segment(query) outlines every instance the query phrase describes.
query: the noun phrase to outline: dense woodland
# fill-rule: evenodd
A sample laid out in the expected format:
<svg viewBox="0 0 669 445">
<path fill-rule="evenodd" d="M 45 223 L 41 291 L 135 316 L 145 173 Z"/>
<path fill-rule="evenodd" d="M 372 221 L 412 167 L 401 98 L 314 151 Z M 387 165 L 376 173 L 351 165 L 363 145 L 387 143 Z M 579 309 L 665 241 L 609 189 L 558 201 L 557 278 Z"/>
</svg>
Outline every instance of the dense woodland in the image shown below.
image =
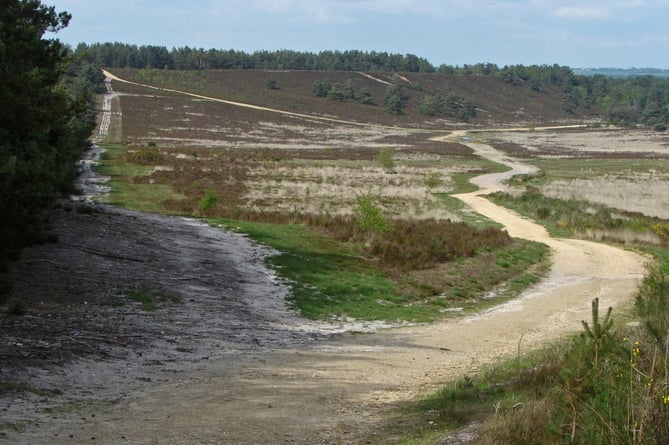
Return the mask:
<svg viewBox="0 0 669 445">
<path fill-rule="evenodd" d="M 77 172 L 76 161 L 84 149 L 95 123 L 95 116 L 92 105 L 93 95 L 102 78 L 99 70 L 82 60 L 77 61 L 69 56 L 65 46 L 56 39 L 43 39 L 45 32 L 55 32 L 67 26 L 70 19 L 69 13 L 56 13 L 55 8 L 44 6 L 38 0 L 19 1 L 4 1 L 0 13 L 0 260 L 6 256 L 13 257 L 22 246 L 39 240 L 45 220 L 44 211 L 60 196 L 71 191 Z M 0 261 L 1 273 L 7 267 Z"/>
<path fill-rule="evenodd" d="M 616 78 L 597 74 L 592 76 L 576 75 L 568 66 L 552 65 L 511 65 L 502 67 L 489 63 L 459 66 L 443 65 L 436 67 L 423 58 L 410 54 L 391 54 L 383 52 L 345 51 L 325 51 L 314 53 L 285 50 L 248 53 L 234 50 L 201 49 L 186 47 L 168 49 L 162 46 L 141 46 L 119 43 L 100 43 L 89 45 L 82 43 L 73 51 L 76 57 L 96 66 L 124 68 L 149 68 L 179 70 L 229 69 L 355 71 L 387 73 L 402 72 L 460 76 L 496 76 L 508 83 L 526 85 L 528 89 L 538 92 L 547 92 L 557 87 L 562 95 L 563 110 L 570 115 L 585 111 L 598 113 L 606 120 L 616 125 L 631 126 L 639 124 L 663 130 L 669 121 L 669 79 L 651 76 Z M 469 102 L 460 98 L 436 96 L 423 104 L 422 109 L 425 115 L 455 115 L 465 120 L 473 116 L 475 98 Z M 386 106 L 390 113 L 401 112 L 401 92 L 394 90 Z M 321 88 L 316 94 L 327 96 L 329 92 Z M 368 100 L 364 95 L 357 100 Z M 332 96 L 341 94 L 335 90 Z"/>
</svg>

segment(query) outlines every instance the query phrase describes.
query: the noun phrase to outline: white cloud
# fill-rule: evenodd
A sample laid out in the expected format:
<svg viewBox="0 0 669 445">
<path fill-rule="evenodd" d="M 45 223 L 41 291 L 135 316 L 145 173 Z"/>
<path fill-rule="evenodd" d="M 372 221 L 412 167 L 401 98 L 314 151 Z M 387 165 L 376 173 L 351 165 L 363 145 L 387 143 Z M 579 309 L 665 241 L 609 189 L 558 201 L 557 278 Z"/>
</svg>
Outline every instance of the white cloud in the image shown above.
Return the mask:
<svg viewBox="0 0 669 445">
<path fill-rule="evenodd" d="M 575 19 L 599 19 L 608 17 L 609 15 L 608 11 L 602 7 L 592 6 L 563 6 L 553 11 L 553 15 L 560 18 Z"/>
</svg>

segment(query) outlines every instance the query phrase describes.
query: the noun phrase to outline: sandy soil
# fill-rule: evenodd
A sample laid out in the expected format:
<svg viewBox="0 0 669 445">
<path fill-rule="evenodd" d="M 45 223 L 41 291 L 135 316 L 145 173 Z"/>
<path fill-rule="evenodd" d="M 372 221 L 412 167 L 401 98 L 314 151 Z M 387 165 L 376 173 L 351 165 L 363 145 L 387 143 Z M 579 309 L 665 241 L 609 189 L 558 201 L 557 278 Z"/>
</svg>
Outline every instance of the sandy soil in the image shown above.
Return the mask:
<svg viewBox="0 0 669 445">
<path fill-rule="evenodd" d="M 27 267 L 61 266 L 80 257 L 87 271 L 104 270 L 108 280 L 92 280 L 99 292 L 121 277 L 110 272 L 122 263 L 121 275 L 127 282 L 144 277 L 162 289 L 179 295 L 182 301 L 151 314 L 126 314 L 128 306 L 98 313 L 99 305 L 84 314 L 96 320 L 114 339 L 124 335 L 138 335 L 142 342 L 116 342 L 106 358 L 91 350 L 87 358 L 14 368 L 3 363 L 4 376 L 23 368 L 23 383 L 53 390 L 46 395 L 8 395 L 1 400 L 6 421 L 22 423 L 22 432 L 5 431 L 3 439 L 13 443 L 183 444 L 325 443 L 330 444 L 374 443 L 385 435 L 385 422 L 398 404 L 433 390 L 446 379 L 473 370 L 498 357 L 513 354 L 580 328 L 580 320 L 589 318 L 591 299 L 599 296 L 604 305 L 618 306 L 627 303 L 644 271 L 644 259 L 631 252 L 596 243 L 551 239 L 542 227 L 494 205 L 479 195 L 499 187 L 500 175 L 478 177 L 482 191 L 458 196 L 476 211 L 504 224 L 511 235 L 546 242 L 553 250 L 553 266 L 547 278 L 514 301 L 479 315 L 430 325 L 388 329 L 364 335 L 334 334 L 338 329 L 361 329 L 365 326 L 331 326 L 304 322 L 282 304 L 286 289 L 261 263 L 268 252 L 239 236 L 205 226 L 190 220 L 136 214 L 107 208 L 89 224 L 90 231 L 27 255 Z M 528 167 L 483 144 L 469 144 L 480 154 L 513 166 L 511 174 L 528 171 Z M 64 211 L 61 236 L 79 226 Z M 102 220 L 118 221 L 118 236 L 101 229 Z M 52 261 L 40 261 L 63 246 L 75 249 Z M 106 244 L 110 250 L 80 246 L 87 241 Z M 92 343 L 94 322 L 86 336 Z M 24 291 L 33 282 L 26 274 Z M 75 325 L 64 336 L 75 337 Z M 15 350 L 24 340 L 12 339 Z M 44 312 L 41 322 L 49 320 Z"/>
</svg>

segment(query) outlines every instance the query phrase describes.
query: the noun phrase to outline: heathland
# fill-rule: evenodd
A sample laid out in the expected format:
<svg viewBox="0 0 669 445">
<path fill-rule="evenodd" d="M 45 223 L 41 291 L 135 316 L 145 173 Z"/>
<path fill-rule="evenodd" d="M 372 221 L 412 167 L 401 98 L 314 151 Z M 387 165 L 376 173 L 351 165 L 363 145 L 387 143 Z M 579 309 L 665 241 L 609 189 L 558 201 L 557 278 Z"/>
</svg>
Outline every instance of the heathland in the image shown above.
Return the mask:
<svg viewBox="0 0 669 445">
<path fill-rule="evenodd" d="M 4 351 L 17 359 L 12 370 L 29 369 L 36 377 L 7 382 L 5 392 L 21 399 L 2 428 L 15 437 L 78 441 L 103 440 L 222 443 L 292 442 L 371 443 L 450 443 L 478 440 L 482 443 L 662 443 L 667 406 L 665 274 L 669 236 L 667 189 L 669 138 L 658 124 L 631 129 L 611 126 L 602 108 L 562 85 L 501 76 L 405 72 L 397 73 L 290 70 L 189 70 L 108 68 L 109 93 L 100 99 L 99 141 L 105 149 L 98 173 L 108 177 L 111 190 L 91 204 L 65 204 L 56 210 L 56 230 L 63 252 L 50 258 L 57 246 L 45 245 L 26 252 L 12 300 L 13 343 Z M 43 273 L 54 277 L 49 299 L 31 278 Z M 20 418 L 20 408 L 44 406 L 33 419 Z M 646 261 L 655 262 L 637 293 Z M 248 238 L 265 245 L 248 255 Z M 63 383 L 75 374 L 81 380 L 78 389 Z M 632 96 L 629 113 L 642 106 L 640 97 Z M 54 365 L 64 378 L 43 376 Z M 611 317 L 603 307 L 616 306 Z M 80 329 L 66 327 L 76 319 Z"/>
</svg>

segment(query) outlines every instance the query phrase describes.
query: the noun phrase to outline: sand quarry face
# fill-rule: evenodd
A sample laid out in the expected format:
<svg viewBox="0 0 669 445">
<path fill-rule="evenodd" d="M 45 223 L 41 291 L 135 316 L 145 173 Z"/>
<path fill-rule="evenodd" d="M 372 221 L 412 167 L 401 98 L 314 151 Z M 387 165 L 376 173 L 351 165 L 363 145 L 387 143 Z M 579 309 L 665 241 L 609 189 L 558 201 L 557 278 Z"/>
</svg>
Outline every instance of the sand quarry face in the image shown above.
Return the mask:
<svg viewBox="0 0 669 445">
<path fill-rule="evenodd" d="M 105 207 L 93 215 L 63 211 L 54 224 L 63 241 L 27 251 L 20 268 L 20 289 L 28 296 L 47 291 L 36 278 L 50 275 L 49 292 L 78 296 L 66 313 L 56 313 L 54 308 L 38 309 L 19 321 L 3 315 L 4 355 L 12 354 L 17 360 L 3 363 L 3 380 L 19 377 L 21 383 L 48 390 L 47 395 L 25 394 L 2 399 L 4 420 L 21 426 L 20 431 L 7 430 L 2 438 L 14 443 L 59 443 L 150 444 L 367 443 L 383 436 L 386 420 L 397 404 L 431 392 L 447 379 L 474 370 L 499 357 L 516 353 L 580 329 L 580 320 L 589 319 L 591 300 L 598 296 L 605 307 L 627 304 L 644 272 L 645 259 L 629 251 L 585 241 L 550 239 L 543 228 L 487 201 L 482 195 L 499 187 L 504 174 L 477 178 L 482 191 L 458 196 L 474 210 L 505 225 L 511 235 L 543 242 L 553 249 L 553 266 L 547 278 L 515 300 L 476 316 L 445 321 L 437 324 L 378 330 L 378 326 L 313 323 L 297 317 L 283 302 L 288 288 L 264 267 L 263 258 L 273 253 L 242 237 L 186 219 L 144 215 Z M 180 304 L 166 302 L 164 310 L 149 314 L 131 308 L 105 311 L 103 306 L 91 307 L 97 295 L 119 295 L 118 281 L 141 287 L 148 277 L 152 283 L 163 283 L 182 299 Z M 469 144 L 480 155 L 510 165 L 515 173 L 531 171 L 530 167 L 484 144 Z M 371 331 L 364 335 L 338 334 L 345 330 Z M 81 358 L 73 361 L 59 356 L 63 350 Z"/>
</svg>

